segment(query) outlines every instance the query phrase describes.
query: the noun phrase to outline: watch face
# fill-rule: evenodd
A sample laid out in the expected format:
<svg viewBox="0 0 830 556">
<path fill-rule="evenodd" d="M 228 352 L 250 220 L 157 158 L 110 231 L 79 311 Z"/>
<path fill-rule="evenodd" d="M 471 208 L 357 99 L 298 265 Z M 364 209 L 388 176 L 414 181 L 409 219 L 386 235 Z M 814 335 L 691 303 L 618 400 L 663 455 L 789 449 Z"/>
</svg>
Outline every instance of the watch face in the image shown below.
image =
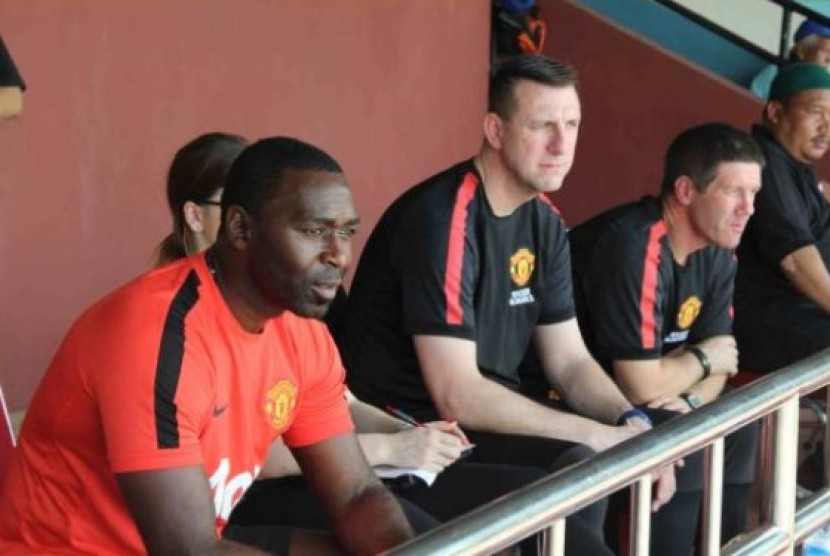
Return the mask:
<svg viewBox="0 0 830 556">
<path fill-rule="evenodd" d="M 701 398 L 697 395 L 692 393 L 688 393 L 683 395 L 683 397 L 691 408 L 696 409 L 703 405 Z"/>
</svg>

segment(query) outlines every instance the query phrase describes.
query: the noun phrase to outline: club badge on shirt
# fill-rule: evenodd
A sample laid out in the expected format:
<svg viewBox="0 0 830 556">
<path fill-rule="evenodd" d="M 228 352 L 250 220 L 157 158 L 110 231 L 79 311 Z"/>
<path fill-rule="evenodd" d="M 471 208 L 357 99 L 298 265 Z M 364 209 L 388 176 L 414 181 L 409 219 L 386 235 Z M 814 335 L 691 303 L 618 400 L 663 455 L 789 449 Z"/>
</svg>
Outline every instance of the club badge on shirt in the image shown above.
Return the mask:
<svg viewBox="0 0 830 556">
<path fill-rule="evenodd" d="M 516 250 L 510 258 L 510 275 L 513 283 L 521 288 L 521 289 L 511 291 L 511 296 L 509 300 L 509 306 L 514 306 L 534 303 L 535 299 L 529 287 L 524 287 L 529 281 L 532 276 L 535 266 L 535 255 L 527 248 L 523 247 Z"/>
<path fill-rule="evenodd" d="M 512 280 L 516 285 L 521 287 L 526 285 L 530 279 L 534 270 L 535 256 L 529 249 L 523 247 L 517 250 L 510 258 L 510 272 Z"/>
<path fill-rule="evenodd" d="M 275 429 L 283 429 L 287 423 L 296 404 L 297 391 L 297 387 L 294 383 L 287 379 L 283 379 L 269 389 L 266 395 L 265 411 L 270 423 Z"/>
<path fill-rule="evenodd" d="M 682 304 L 678 313 L 677 320 L 677 325 L 682 329 L 688 329 L 699 315 L 702 303 L 700 299 L 696 296 L 689 296 Z"/>
</svg>

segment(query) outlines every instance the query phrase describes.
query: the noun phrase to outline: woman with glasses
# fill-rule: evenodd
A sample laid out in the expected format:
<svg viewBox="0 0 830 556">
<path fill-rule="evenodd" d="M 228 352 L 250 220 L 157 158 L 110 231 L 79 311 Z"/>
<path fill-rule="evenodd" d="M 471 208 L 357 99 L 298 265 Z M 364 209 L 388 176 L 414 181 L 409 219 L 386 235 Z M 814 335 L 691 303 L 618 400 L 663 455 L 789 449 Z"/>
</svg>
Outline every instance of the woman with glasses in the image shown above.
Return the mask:
<svg viewBox="0 0 830 556">
<path fill-rule="evenodd" d="M 169 169 L 167 184 L 167 198 L 173 221 L 173 231 L 158 245 L 155 267 L 203 251 L 215 241 L 220 221 L 220 201 L 225 179 L 232 164 L 239 154 L 249 143 L 241 136 L 218 132 L 212 132 L 197 137 L 178 150 Z"/>
</svg>

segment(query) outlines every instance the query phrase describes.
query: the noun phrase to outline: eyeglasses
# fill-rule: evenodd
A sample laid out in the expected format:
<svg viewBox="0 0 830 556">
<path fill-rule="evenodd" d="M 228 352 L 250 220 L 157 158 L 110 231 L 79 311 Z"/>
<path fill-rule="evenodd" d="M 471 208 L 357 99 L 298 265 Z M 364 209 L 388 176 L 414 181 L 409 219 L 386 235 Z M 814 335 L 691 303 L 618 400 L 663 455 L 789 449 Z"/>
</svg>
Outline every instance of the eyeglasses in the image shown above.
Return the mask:
<svg viewBox="0 0 830 556">
<path fill-rule="evenodd" d="M 205 200 L 197 203 L 197 204 L 202 205 L 216 206 L 221 207 L 221 201 L 209 200 Z"/>
</svg>

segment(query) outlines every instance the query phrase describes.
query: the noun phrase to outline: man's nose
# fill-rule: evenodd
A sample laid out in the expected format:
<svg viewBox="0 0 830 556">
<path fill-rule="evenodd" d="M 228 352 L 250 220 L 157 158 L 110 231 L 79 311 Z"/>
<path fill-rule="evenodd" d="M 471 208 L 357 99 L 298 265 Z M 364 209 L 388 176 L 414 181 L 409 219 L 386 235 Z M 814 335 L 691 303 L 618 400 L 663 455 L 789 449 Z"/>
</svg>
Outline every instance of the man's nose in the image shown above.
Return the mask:
<svg viewBox="0 0 830 556">
<path fill-rule="evenodd" d="M 739 214 L 743 215 L 747 215 L 751 216 L 754 212 L 754 207 L 755 193 L 747 193 L 742 195 L 739 203 L 738 208 Z"/>
<path fill-rule="evenodd" d="M 564 151 L 565 139 L 563 131 L 559 126 L 552 128 L 548 139 L 547 150 L 553 154 L 562 154 Z"/>
<path fill-rule="evenodd" d="M 325 248 L 323 252 L 323 259 L 325 263 L 338 268 L 346 268 L 350 261 L 351 245 L 351 240 L 344 237 L 336 231 L 333 231 L 327 239 Z"/>
</svg>

